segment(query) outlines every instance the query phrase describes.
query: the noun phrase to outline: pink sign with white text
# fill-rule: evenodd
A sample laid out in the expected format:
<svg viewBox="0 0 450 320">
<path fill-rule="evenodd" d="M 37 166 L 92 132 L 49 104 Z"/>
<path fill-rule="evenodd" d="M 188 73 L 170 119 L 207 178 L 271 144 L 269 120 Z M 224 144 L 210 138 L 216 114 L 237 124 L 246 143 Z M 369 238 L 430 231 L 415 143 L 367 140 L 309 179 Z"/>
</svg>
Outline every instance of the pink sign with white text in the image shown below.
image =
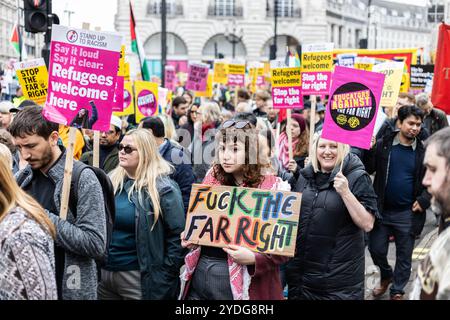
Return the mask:
<svg viewBox="0 0 450 320">
<path fill-rule="evenodd" d="M 188 74 L 188 78 L 186 84 L 186 88 L 187 90 L 198 91 L 204 91 L 206 90 L 209 67 L 208 65 L 200 64 L 191 64 L 189 65 Z"/>
<path fill-rule="evenodd" d="M 120 55 L 122 37 L 118 35 L 87 30 L 75 29 L 58 25 L 53 25 L 50 57 L 49 62 L 49 83 L 47 99 L 43 114 L 48 120 L 78 128 L 83 128 L 104 131 L 109 131 L 111 115 L 113 110 L 117 79 L 117 73 Z"/>
</svg>

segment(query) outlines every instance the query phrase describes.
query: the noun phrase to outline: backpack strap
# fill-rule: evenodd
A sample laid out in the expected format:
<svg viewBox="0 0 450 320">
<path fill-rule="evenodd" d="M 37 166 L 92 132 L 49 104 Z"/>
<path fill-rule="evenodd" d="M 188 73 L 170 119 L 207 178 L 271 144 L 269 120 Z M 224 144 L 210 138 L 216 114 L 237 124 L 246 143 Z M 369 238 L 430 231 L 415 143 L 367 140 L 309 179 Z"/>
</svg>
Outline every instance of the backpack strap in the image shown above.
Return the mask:
<svg viewBox="0 0 450 320">
<path fill-rule="evenodd" d="M 75 219 L 77 217 L 77 213 L 78 193 L 78 186 L 80 177 L 84 169 L 89 168 L 88 166 L 83 163 L 78 161 L 74 161 L 71 183 L 70 187 L 69 202 L 69 207 Z"/>
</svg>

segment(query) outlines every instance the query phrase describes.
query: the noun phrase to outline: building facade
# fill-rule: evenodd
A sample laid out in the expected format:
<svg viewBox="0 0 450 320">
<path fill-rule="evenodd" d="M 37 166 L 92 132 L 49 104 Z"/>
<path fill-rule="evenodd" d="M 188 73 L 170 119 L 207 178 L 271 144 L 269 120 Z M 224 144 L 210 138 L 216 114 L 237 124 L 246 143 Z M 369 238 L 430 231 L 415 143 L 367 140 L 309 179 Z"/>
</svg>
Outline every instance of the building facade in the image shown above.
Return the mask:
<svg viewBox="0 0 450 320">
<path fill-rule="evenodd" d="M 369 29 L 369 39 L 368 48 L 429 47 L 431 28 L 426 20 L 427 8 L 408 5 L 401 5 L 387 1 L 373 0 L 369 19 L 368 0 L 278 0 L 277 11 L 278 15 L 277 32 L 277 58 L 285 57 L 287 46 L 294 47 L 307 43 L 334 42 L 336 48 L 358 48 L 362 39 L 366 38 Z M 271 46 L 274 42 L 274 0 L 167 0 L 167 41 L 168 63 L 177 65 L 179 70 L 183 70 L 187 65 L 187 61 L 212 60 L 219 57 L 242 59 L 249 61 L 269 61 Z M 134 11 L 138 32 L 153 73 L 159 74 L 161 51 L 161 0 L 134 0 Z M 128 2 L 118 0 L 118 10 L 115 21 L 116 30 L 123 34 L 129 49 L 130 39 Z"/>
<path fill-rule="evenodd" d="M 14 26 L 20 18 L 20 29 L 27 53 L 28 59 L 32 59 L 36 57 L 40 57 L 44 39 L 42 34 L 32 34 L 24 31 L 23 24 L 24 19 L 23 10 L 23 1 L 11 0 L 0 0 L 0 63 L 4 69 L 4 65 L 9 63 L 12 59 L 19 60 L 19 55 L 10 43 L 11 34 Z M 17 8 L 19 4 L 20 8 Z"/>
</svg>

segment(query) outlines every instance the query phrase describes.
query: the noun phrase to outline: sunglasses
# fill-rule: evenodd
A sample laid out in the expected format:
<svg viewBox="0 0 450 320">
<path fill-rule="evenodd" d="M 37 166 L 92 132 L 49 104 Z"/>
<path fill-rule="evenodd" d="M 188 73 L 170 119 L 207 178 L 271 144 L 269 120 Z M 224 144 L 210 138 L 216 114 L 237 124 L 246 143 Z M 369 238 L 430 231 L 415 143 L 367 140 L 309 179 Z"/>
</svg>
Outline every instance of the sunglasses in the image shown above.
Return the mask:
<svg viewBox="0 0 450 320">
<path fill-rule="evenodd" d="M 137 149 L 127 145 L 127 146 L 122 145 L 124 144 L 119 144 L 118 148 L 119 152 L 123 150 L 126 154 L 130 154 L 134 151 L 137 151 Z"/>
<path fill-rule="evenodd" d="M 237 129 L 242 129 L 248 125 L 250 125 L 250 122 L 245 120 L 240 121 L 230 120 L 226 120 L 222 125 L 222 129 L 226 129 L 234 126 Z"/>
</svg>

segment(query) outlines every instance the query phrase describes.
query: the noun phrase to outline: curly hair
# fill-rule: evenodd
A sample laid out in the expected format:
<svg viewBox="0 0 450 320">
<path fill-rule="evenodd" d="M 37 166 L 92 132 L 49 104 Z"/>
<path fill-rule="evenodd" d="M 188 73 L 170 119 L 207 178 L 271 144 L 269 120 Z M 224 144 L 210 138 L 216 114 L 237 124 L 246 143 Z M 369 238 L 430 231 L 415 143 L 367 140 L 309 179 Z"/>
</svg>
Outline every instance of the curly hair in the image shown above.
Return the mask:
<svg viewBox="0 0 450 320">
<path fill-rule="evenodd" d="M 309 131 L 310 130 L 306 129 L 300 133 L 299 140 L 295 147 L 295 149 L 293 151 L 293 155 L 296 156 L 304 156 L 308 154 L 309 150 Z"/>
<path fill-rule="evenodd" d="M 244 187 L 256 188 L 263 182 L 264 178 L 263 171 L 269 164 L 264 162 L 264 152 L 260 152 L 261 143 L 260 138 L 254 127 L 249 124 L 246 128 L 240 129 L 233 128 L 222 129 L 217 133 L 216 140 L 218 142 L 229 143 L 231 142 L 235 144 L 240 143 L 244 143 L 245 153 L 245 162 L 243 166 Z M 219 154 L 220 143 L 217 143 L 216 147 L 215 158 L 212 170 L 212 176 L 223 185 L 235 186 L 236 182 L 233 174 L 225 172 L 220 163 Z M 252 156 L 256 157 L 255 161 L 250 161 L 253 160 Z"/>
</svg>

